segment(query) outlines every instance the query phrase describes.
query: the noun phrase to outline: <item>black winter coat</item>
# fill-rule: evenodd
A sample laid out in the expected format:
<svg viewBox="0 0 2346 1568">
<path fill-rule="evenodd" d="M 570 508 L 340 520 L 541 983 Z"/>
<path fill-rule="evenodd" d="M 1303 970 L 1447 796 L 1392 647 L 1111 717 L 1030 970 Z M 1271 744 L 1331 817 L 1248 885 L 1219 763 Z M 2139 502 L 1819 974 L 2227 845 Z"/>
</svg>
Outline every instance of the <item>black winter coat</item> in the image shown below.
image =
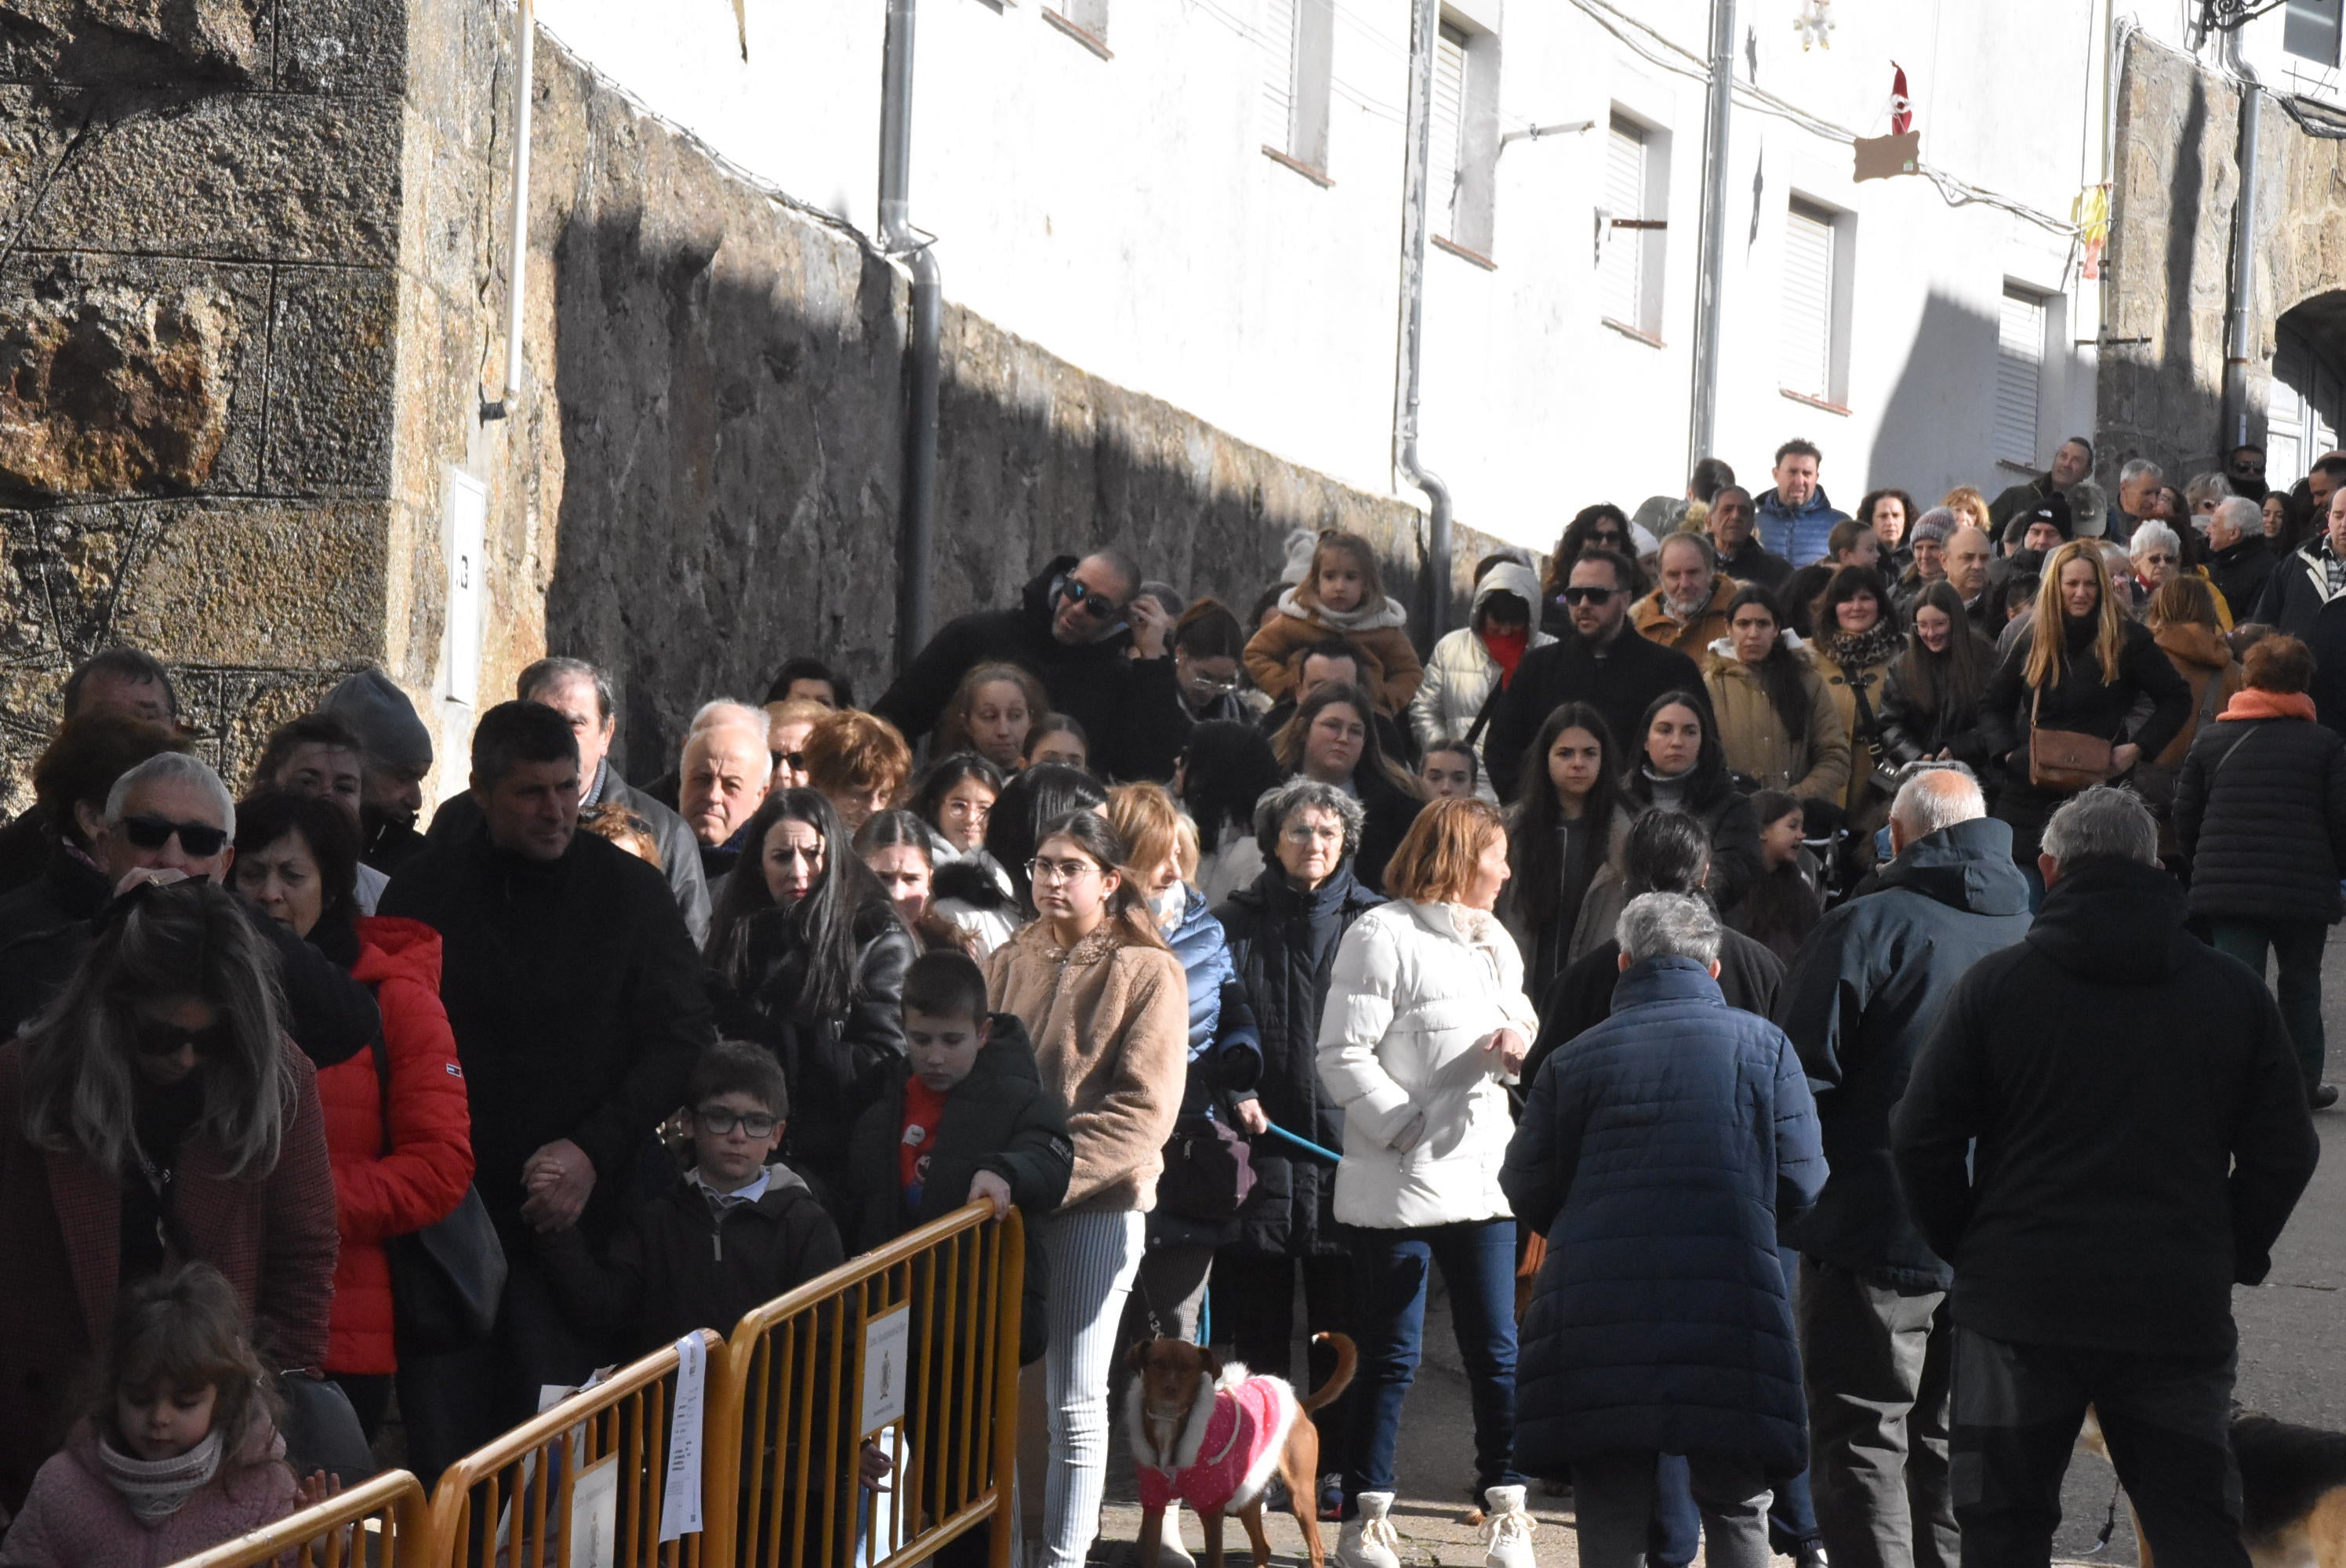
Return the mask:
<svg viewBox="0 0 2346 1568">
<path fill-rule="evenodd" d="M 1342 936 L 1362 913 L 1386 901 L 1359 886 L 1348 861 L 1317 889 L 1305 893 L 1276 862 L 1217 910 L 1238 977 L 1250 1002 L 1260 1035 L 1263 1067 L 1257 1091 L 1262 1111 L 1272 1124 L 1333 1152 L 1341 1149 L 1343 1116 L 1321 1083 L 1316 1065 L 1317 1041 L 1335 955 Z M 1252 1256 L 1344 1256 L 1347 1250 L 1331 1217 L 1335 1167 L 1267 1135 L 1253 1141 L 1251 1161 L 1259 1185 L 1243 1211 L 1236 1252 Z"/>
<path fill-rule="evenodd" d="M 844 1257 L 839 1229 L 803 1180 L 785 1166 L 770 1166 L 768 1188 L 755 1202 L 713 1208 L 704 1189 L 684 1176 L 624 1217 L 599 1258 L 577 1228 L 536 1233 L 539 1255 L 553 1276 L 564 1315 L 586 1332 L 615 1337 L 625 1358 L 648 1352 L 703 1327 L 728 1336 L 743 1314 L 841 1265 Z"/>
<path fill-rule="evenodd" d="M 964 675 L 981 663 L 1002 661 L 1021 665 L 1042 681 L 1055 711 L 1075 717 L 1087 733 L 1094 770 L 1114 779 L 1168 779 L 1192 724 L 1180 701 L 1171 657 L 1138 661 L 1129 657 L 1130 639 L 1124 634 L 1071 647 L 1052 636 L 1051 583 L 1080 563 L 1078 556 L 1057 556 L 1025 585 L 1017 608 L 976 612 L 955 618 L 939 631 L 871 708 L 893 724 L 912 741 L 933 729 Z"/>
<path fill-rule="evenodd" d="M 1790 1303 L 1777 1250 L 1778 1227 L 1810 1207 L 1826 1177 L 1814 1105 L 1791 1044 L 1768 1021 L 1727 1007 L 1714 981 L 1689 959 L 1666 957 L 1635 965 L 1622 976 L 1615 1014 L 1548 1062 L 1535 1082 L 1499 1177 L 1518 1221 L 1545 1234 L 1549 1248 L 1521 1330 L 1514 1461 L 1532 1475 L 1565 1477 L 1575 1461 L 1620 1450 L 1733 1457 L 1758 1462 L 1770 1476 L 1793 1475 L 1807 1466 L 1806 1410 Z"/>
<path fill-rule="evenodd" d="M 0 898 L 0 948 L 23 937 L 49 932 L 66 925 L 91 921 L 111 898 L 112 886 L 103 872 L 60 844 L 52 842 L 38 875 Z"/>
<path fill-rule="evenodd" d="M 1763 869 L 1760 826 L 1753 799 L 1723 779 L 1715 792 L 1706 799 L 1696 799 L 1690 784 L 1682 809 L 1702 824 L 1711 844 L 1711 864 L 1705 886 L 1719 911 L 1731 916 Z M 1626 794 L 1640 811 L 1656 804 L 1655 793 L 1641 767 L 1634 767 L 1624 781 Z M 1701 709 L 1705 724 L 1715 722 L 1708 706 Z"/>
<path fill-rule="evenodd" d="M 1877 890 L 1828 913 L 1790 968 L 1774 1015 L 1797 1047 L 1817 1100 L 1830 1175 L 1814 1209 L 1786 1235 L 1805 1254 L 1897 1288 L 1944 1290 L 1952 1273 L 1923 1240 L 1900 1196 L 1890 1151 L 1890 1115 L 1905 1091 L 1912 1063 L 1958 980 L 1980 959 L 2022 940 L 2029 930 L 2028 885 L 2013 861 L 2009 825 L 1984 819 L 1959 823 L 1916 840 L 1876 874 Z"/>
<path fill-rule="evenodd" d="M 2193 864 L 2188 903 L 2193 915 L 2213 920 L 2337 921 L 2341 912 L 2340 877 L 2346 872 L 2346 741 L 2323 726 L 2300 718 L 2276 718 L 2249 720 L 2225 719 L 2207 727 L 2195 741 L 2178 774 L 2173 814 L 2177 842 Z"/>
<path fill-rule="evenodd" d="M 2068 796 L 2030 784 L 2028 747 L 2034 726 L 2089 734 L 2116 742 L 2131 739 L 2145 762 L 2156 758 L 2178 735 L 2193 712 L 2192 690 L 2147 628 L 2135 621 L 2125 622 L 2118 672 L 2106 683 L 2093 645 L 2094 622 L 2078 623 L 2066 619 L 2068 653 L 2039 701 L 2025 679 L 2025 668 L 2038 627 L 2032 626 L 2019 636 L 1990 682 L 1983 705 L 1981 726 L 1991 757 L 2003 762 L 2007 781 L 1996 799 L 1995 815 L 2014 827 L 2015 858 L 2026 865 L 2035 861 L 2044 822 Z M 2147 697 L 2153 709 L 2129 737 L 2127 723 L 2138 700 Z"/>
<path fill-rule="evenodd" d="M 1366 818 L 1352 868 L 1358 881 L 1372 892 L 1382 895 L 1384 872 L 1390 859 L 1427 802 L 1401 789 L 1386 779 L 1364 769 L 1356 772 L 1354 781 Z"/>
<path fill-rule="evenodd" d="M 39 877 L 56 843 L 45 809 L 36 801 L 0 829 L 0 893 L 13 892 Z"/>
<path fill-rule="evenodd" d="M 2251 618 L 2299 638 L 2311 641 L 2314 626 L 2325 609 L 2339 599 L 2329 590 L 2326 561 L 2330 554 L 2325 534 L 2318 533 L 2305 546 L 2275 560 Z"/>
<path fill-rule="evenodd" d="M 1611 1015 L 1620 974 L 1618 940 L 1611 938 L 1565 967 L 1538 1000 L 1539 1033 L 1519 1077 L 1523 1084 L 1535 1083 L 1540 1066 L 1553 1052 Z M 1728 1006 L 1765 1017 L 1772 1015 L 1786 972 L 1783 961 L 1765 944 L 1730 927 L 1722 926 L 1718 983 Z"/>
<path fill-rule="evenodd" d="M 713 1035 L 699 960 L 661 871 L 597 836 L 579 831 L 560 860 L 542 863 L 498 849 L 478 830 L 423 849 L 393 875 L 380 901 L 379 914 L 423 920 L 444 938 L 442 993 L 467 1084 L 477 1190 L 493 1217 L 517 1229 L 523 1164 L 545 1144 L 568 1138 L 586 1151 L 597 1172 L 585 1224 L 599 1238 L 636 1190 L 637 1162 L 660 1122 L 680 1105 L 689 1071 Z"/>
<path fill-rule="evenodd" d="M 808 978 L 809 957 L 788 909 L 767 908 L 750 917 L 741 980 L 731 983 L 715 971 L 709 977 L 719 1029 L 727 1037 L 753 1041 L 772 1051 L 783 1068 L 791 1100 L 783 1156 L 827 1202 L 836 1202 L 846 1173 L 851 1134 L 857 1118 L 882 1095 L 905 1058 L 901 1000 L 904 974 L 918 953 L 917 942 L 886 902 L 861 908 L 853 919 L 858 954 L 847 1008 L 831 1017 L 808 1017 L 800 1001 Z M 763 874 L 755 864 L 745 874 Z"/>
<path fill-rule="evenodd" d="M 2236 624 L 2249 619 L 2260 602 L 2265 588 L 2277 565 L 2270 542 L 2260 535 L 2250 534 L 2222 550 L 2209 552 L 2207 562 L 2208 575 L 2230 608 Z"/>
<path fill-rule="evenodd" d="M 1981 703 L 1926 702 L 1921 694 L 1911 689 L 1905 674 L 1906 661 L 1901 657 L 1885 675 L 1877 705 L 1884 749 L 1892 764 L 1901 767 L 1947 749 L 1983 778 L 1991 778 L 1988 745 L 1980 725 Z M 1976 656 L 1983 668 L 1994 667 L 1993 647 L 1977 638 Z"/>
<path fill-rule="evenodd" d="M 1606 721 L 1619 756 L 1636 756 L 1643 748 L 1641 727 L 1646 708 L 1658 697 L 1674 690 L 1690 693 L 1707 719 L 1711 708 L 1698 667 L 1686 654 L 1641 636 L 1625 620 L 1617 636 L 1599 652 L 1592 652 L 1583 638 L 1569 627 L 1558 641 L 1527 651 L 1502 693 L 1484 738 L 1484 759 L 1491 781 L 1503 801 L 1514 800 L 1524 755 L 1550 713 L 1566 701 L 1580 700 L 1593 704 Z"/>
<path fill-rule="evenodd" d="M 2220 1356 L 2233 1350 L 2232 1285 L 2256 1283 L 2319 1156 L 2300 1069 L 2277 1006 L 2258 974 L 2188 934 L 2183 891 L 2157 866 L 2098 857 L 2064 868 L 2025 942 L 1974 963 L 1946 1003 L 1891 1123 L 1895 1165 L 1913 1217 L 1930 1247 L 1954 1268 L 1952 1310 L 1958 1324 L 1994 1339 L 2157 1356 Z"/>
<path fill-rule="evenodd" d="M 1040 1084 L 1027 1033 L 1015 1015 L 993 1013 L 988 1038 L 967 1077 L 946 1095 L 915 1213 L 903 1201 L 899 1156 L 903 1122 L 903 1090 L 911 1073 L 909 1061 L 899 1065 L 882 1095 L 856 1120 L 848 1154 L 848 1180 L 842 1194 L 847 1232 L 859 1254 L 880 1247 L 906 1231 L 950 1214 L 966 1203 L 971 1179 L 984 1170 L 1002 1176 L 1025 1218 L 1025 1270 L 1020 1340 L 1021 1364 L 1037 1359 L 1046 1347 L 1049 1266 L 1036 1223 L 1059 1207 L 1072 1173 L 1072 1150 L 1062 1109 Z"/>
</svg>

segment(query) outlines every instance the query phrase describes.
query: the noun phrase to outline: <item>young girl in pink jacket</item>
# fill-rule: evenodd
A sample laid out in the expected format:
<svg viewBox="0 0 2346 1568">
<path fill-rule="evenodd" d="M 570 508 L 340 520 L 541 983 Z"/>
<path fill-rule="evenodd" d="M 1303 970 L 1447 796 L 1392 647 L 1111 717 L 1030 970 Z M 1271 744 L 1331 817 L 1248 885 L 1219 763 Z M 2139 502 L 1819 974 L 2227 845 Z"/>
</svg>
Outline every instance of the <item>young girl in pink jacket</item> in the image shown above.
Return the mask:
<svg viewBox="0 0 2346 1568">
<path fill-rule="evenodd" d="M 332 1491 L 322 1473 L 297 1485 L 273 1418 L 274 1390 L 243 1335 L 242 1315 L 233 1289 L 219 1271 L 199 1261 L 169 1268 L 122 1292 L 96 1394 L 60 1452 L 45 1462 L 0 1549 L 4 1568 L 159 1568 L 283 1518 Z"/>
</svg>

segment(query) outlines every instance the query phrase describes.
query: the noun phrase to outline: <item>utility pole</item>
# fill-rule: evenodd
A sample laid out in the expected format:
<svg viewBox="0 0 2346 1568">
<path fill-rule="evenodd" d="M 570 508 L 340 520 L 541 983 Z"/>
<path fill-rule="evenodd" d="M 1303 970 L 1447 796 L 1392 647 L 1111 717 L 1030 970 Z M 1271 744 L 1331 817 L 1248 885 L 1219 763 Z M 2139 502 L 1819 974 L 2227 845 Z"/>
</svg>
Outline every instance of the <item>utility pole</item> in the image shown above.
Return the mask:
<svg viewBox="0 0 2346 1568">
<path fill-rule="evenodd" d="M 1735 0 L 1712 0 L 1709 97 L 1707 116 L 1697 306 L 1695 359 L 1689 425 L 1689 473 L 1697 461 L 1715 454 L 1719 350 L 1726 239 L 1727 185 L 1734 75 Z"/>
</svg>

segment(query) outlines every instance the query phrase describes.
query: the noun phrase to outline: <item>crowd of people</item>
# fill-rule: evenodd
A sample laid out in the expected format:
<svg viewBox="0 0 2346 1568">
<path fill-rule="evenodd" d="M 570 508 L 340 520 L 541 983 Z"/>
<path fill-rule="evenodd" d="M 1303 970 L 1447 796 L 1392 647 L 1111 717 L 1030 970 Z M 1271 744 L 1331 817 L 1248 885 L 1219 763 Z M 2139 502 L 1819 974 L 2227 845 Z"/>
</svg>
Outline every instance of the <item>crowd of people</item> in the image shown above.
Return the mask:
<svg viewBox="0 0 2346 1568">
<path fill-rule="evenodd" d="M 1492 1568 L 1533 1568 L 1529 1486 L 1571 1488 L 1584 1563 L 2046 1562 L 2067 1452 L 2089 1402 L 2160 1558 L 2246 1564 L 2225 1428 L 2234 1353 L 2229 1287 L 2259 1279 L 2318 1153 L 2310 1112 L 2330 1105 L 2319 976 L 2346 853 L 2346 453 L 2278 490 L 2251 446 L 2178 489 L 2136 461 L 2106 498 L 2083 437 L 2026 484 L 1831 505 L 1813 444 L 1786 442 L 1757 496 L 1708 458 L 1680 495 L 1582 509 L 1545 559 L 1509 550 L 1477 564 L 1468 624 L 1424 645 L 1364 539 L 1304 533 L 1245 617 L 1106 550 L 1046 562 L 1014 605 L 951 622 L 865 707 L 816 649 L 784 662 L 760 702 L 708 701 L 675 754 L 614 766 L 623 718 L 606 672 L 577 657 L 542 658 L 448 759 L 394 682 L 362 669 L 275 732 L 235 788 L 199 756 L 162 664 L 118 647 L 74 671 L 25 810 L 0 842 L 0 1563 L 151 1560 L 211 1543 L 328 1492 L 392 1424 L 423 1478 L 536 1411 L 542 1390 L 748 1309 L 965 1203 L 1027 1217 L 1024 1336 L 1048 1414 L 1031 1565 L 1079 1568 L 1098 1535 L 1121 1352 L 1148 1333 L 1215 1342 L 1257 1370 L 1321 1382 L 1331 1334 L 1358 1347 L 1352 1386 L 1315 1415 L 1341 1568 L 1399 1568 L 1398 1441 L 1438 1269 L 1472 1398 L 1473 1487 Z M 876 1486 L 892 1461 L 872 1448 L 842 1467 Z"/>
</svg>

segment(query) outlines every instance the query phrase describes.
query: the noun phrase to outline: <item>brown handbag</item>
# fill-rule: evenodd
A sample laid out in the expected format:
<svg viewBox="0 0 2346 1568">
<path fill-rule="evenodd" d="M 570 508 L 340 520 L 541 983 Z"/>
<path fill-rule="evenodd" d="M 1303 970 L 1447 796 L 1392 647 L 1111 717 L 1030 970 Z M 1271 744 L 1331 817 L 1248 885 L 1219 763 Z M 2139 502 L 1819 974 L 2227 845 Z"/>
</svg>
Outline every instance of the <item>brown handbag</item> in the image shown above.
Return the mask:
<svg viewBox="0 0 2346 1568">
<path fill-rule="evenodd" d="M 2039 789 L 2075 792 L 2103 783 L 2111 775 L 2113 742 L 2085 732 L 2042 729 L 2035 723 L 2043 695 L 2040 688 L 2032 702 L 2032 727 L 2029 746 L 2029 783 Z"/>
</svg>

